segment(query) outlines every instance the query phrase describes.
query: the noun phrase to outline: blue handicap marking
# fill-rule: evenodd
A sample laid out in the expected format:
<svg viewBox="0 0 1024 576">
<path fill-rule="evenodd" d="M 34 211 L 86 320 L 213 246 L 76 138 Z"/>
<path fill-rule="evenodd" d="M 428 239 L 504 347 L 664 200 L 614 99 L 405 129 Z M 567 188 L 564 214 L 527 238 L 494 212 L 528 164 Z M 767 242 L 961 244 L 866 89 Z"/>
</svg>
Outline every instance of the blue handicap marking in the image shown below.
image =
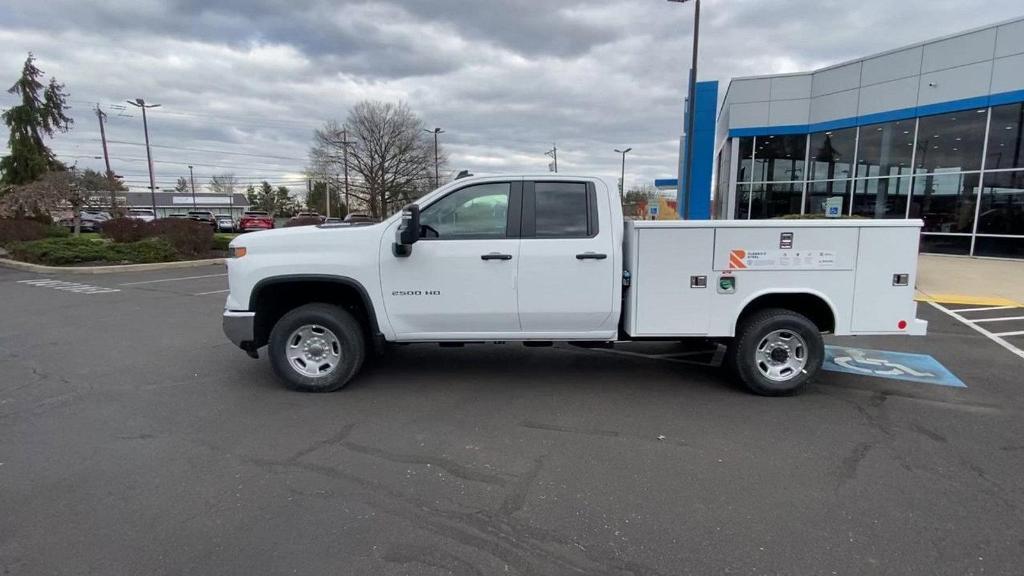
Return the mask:
<svg viewBox="0 0 1024 576">
<path fill-rule="evenodd" d="M 932 357 L 928 355 L 863 349 L 828 345 L 825 349 L 824 369 L 830 371 L 954 387 L 967 387 L 962 381 Z"/>
</svg>

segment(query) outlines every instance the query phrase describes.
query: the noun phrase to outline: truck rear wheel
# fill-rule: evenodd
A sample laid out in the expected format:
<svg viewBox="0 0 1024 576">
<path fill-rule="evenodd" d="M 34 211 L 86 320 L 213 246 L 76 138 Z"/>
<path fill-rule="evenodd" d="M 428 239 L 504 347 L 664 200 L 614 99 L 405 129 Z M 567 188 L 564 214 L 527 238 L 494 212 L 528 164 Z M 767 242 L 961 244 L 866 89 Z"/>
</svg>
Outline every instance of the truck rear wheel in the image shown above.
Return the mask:
<svg viewBox="0 0 1024 576">
<path fill-rule="evenodd" d="M 746 318 L 737 329 L 736 337 L 729 349 L 727 361 L 734 374 L 751 391 L 759 395 L 772 396 L 792 395 L 800 392 L 817 373 L 822 365 L 824 344 L 820 332 L 815 324 L 801 314 L 786 309 L 765 309 Z"/>
<path fill-rule="evenodd" d="M 321 303 L 313 303 L 296 308 L 286 313 L 274 326 L 269 337 L 268 348 L 270 360 L 273 369 L 289 388 L 307 392 L 330 392 L 344 387 L 360 368 L 365 357 L 365 337 L 360 325 L 350 313 L 337 306 Z"/>
</svg>

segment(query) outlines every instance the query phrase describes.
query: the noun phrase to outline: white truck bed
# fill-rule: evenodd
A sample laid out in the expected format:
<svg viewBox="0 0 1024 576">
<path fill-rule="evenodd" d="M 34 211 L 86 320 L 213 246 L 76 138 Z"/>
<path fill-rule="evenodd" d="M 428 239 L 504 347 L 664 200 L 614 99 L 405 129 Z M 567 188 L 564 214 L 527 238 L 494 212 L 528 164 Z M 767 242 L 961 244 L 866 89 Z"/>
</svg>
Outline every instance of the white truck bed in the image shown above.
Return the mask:
<svg viewBox="0 0 1024 576">
<path fill-rule="evenodd" d="M 624 241 L 624 266 L 632 278 L 623 303 L 624 329 L 632 337 L 710 336 L 733 337 L 737 318 L 747 305 L 769 290 L 820 298 L 833 310 L 835 334 L 924 334 L 927 323 L 916 319 L 916 304 L 913 300 L 921 220 L 846 220 L 684 221 L 626 221 Z M 734 291 L 721 289 L 721 280 L 734 282 Z M 905 286 L 893 279 L 896 274 L 907 274 Z"/>
</svg>

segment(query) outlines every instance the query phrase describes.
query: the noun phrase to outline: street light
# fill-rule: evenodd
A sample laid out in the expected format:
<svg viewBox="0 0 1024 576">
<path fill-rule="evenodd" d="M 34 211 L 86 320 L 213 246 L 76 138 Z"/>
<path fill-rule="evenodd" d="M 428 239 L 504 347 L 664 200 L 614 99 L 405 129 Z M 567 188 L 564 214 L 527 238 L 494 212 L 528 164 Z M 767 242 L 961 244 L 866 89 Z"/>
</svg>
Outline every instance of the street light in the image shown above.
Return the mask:
<svg viewBox="0 0 1024 576">
<path fill-rule="evenodd" d="M 690 72 L 688 91 L 686 130 L 686 141 L 683 180 L 685 184 L 683 214 L 683 219 L 689 219 L 692 187 L 691 176 L 693 157 L 693 150 L 695 111 L 695 87 L 697 75 L 697 64 L 699 33 L 700 7 L 700 0 L 694 0 L 694 22 L 692 60 Z M 691 0 L 668 0 L 669 2 L 684 3 Z"/>
<path fill-rule="evenodd" d="M 434 144 L 435 166 L 435 188 L 439 187 L 438 154 L 438 135 L 445 132 L 440 128 L 434 128 L 433 130 L 423 129 L 424 132 L 431 133 L 434 135 Z"/>
<path fill-rule="evenodd" d="M 127 103 L 142 109 L 145 139 L 150 184 L 151 198 L 151 203 L 154 215 L 156 215 L 155 184 L 148 133 L 148 126 L 146 112 L 147 108 L 155 108 L 160 106 L 160 104 L 146 104 L 145 100 L 141 98 L 137 98 L 133 101 L 127 99 Z"/>
<path fill-rule="evenodd" d="M 624 189 L 624 183 L 625 161 L 626 154 L 633 149 L 630 147 L 623 150 L 615 149 L 615 152 L 622 155 L 622 165 L 620 181 L 620 199 L 624 197 L 625 190 Z"/>
</svg>

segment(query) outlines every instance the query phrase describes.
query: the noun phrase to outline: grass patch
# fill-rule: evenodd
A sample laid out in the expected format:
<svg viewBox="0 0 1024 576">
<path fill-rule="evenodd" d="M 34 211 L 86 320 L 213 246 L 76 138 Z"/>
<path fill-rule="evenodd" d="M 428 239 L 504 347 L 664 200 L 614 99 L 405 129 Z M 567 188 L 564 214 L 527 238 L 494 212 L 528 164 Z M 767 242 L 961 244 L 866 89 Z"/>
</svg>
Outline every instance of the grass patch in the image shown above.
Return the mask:
<svg viewBox="0 0 1024 576">
<path fill-rule="evenodd" d="M 49 238 L 41 240 L 14 243 L 9 246 L 11 256 L 18 260 L 33 263 L 54 266 L 88 263 L 123 264 L 165 262 L 179 259 L 179 255 L 167 240 L 160 238 L 150 238 L 131 243 L 112 243 L 94 239 L 69 237 L 71 238 Z"/>
</svg>

